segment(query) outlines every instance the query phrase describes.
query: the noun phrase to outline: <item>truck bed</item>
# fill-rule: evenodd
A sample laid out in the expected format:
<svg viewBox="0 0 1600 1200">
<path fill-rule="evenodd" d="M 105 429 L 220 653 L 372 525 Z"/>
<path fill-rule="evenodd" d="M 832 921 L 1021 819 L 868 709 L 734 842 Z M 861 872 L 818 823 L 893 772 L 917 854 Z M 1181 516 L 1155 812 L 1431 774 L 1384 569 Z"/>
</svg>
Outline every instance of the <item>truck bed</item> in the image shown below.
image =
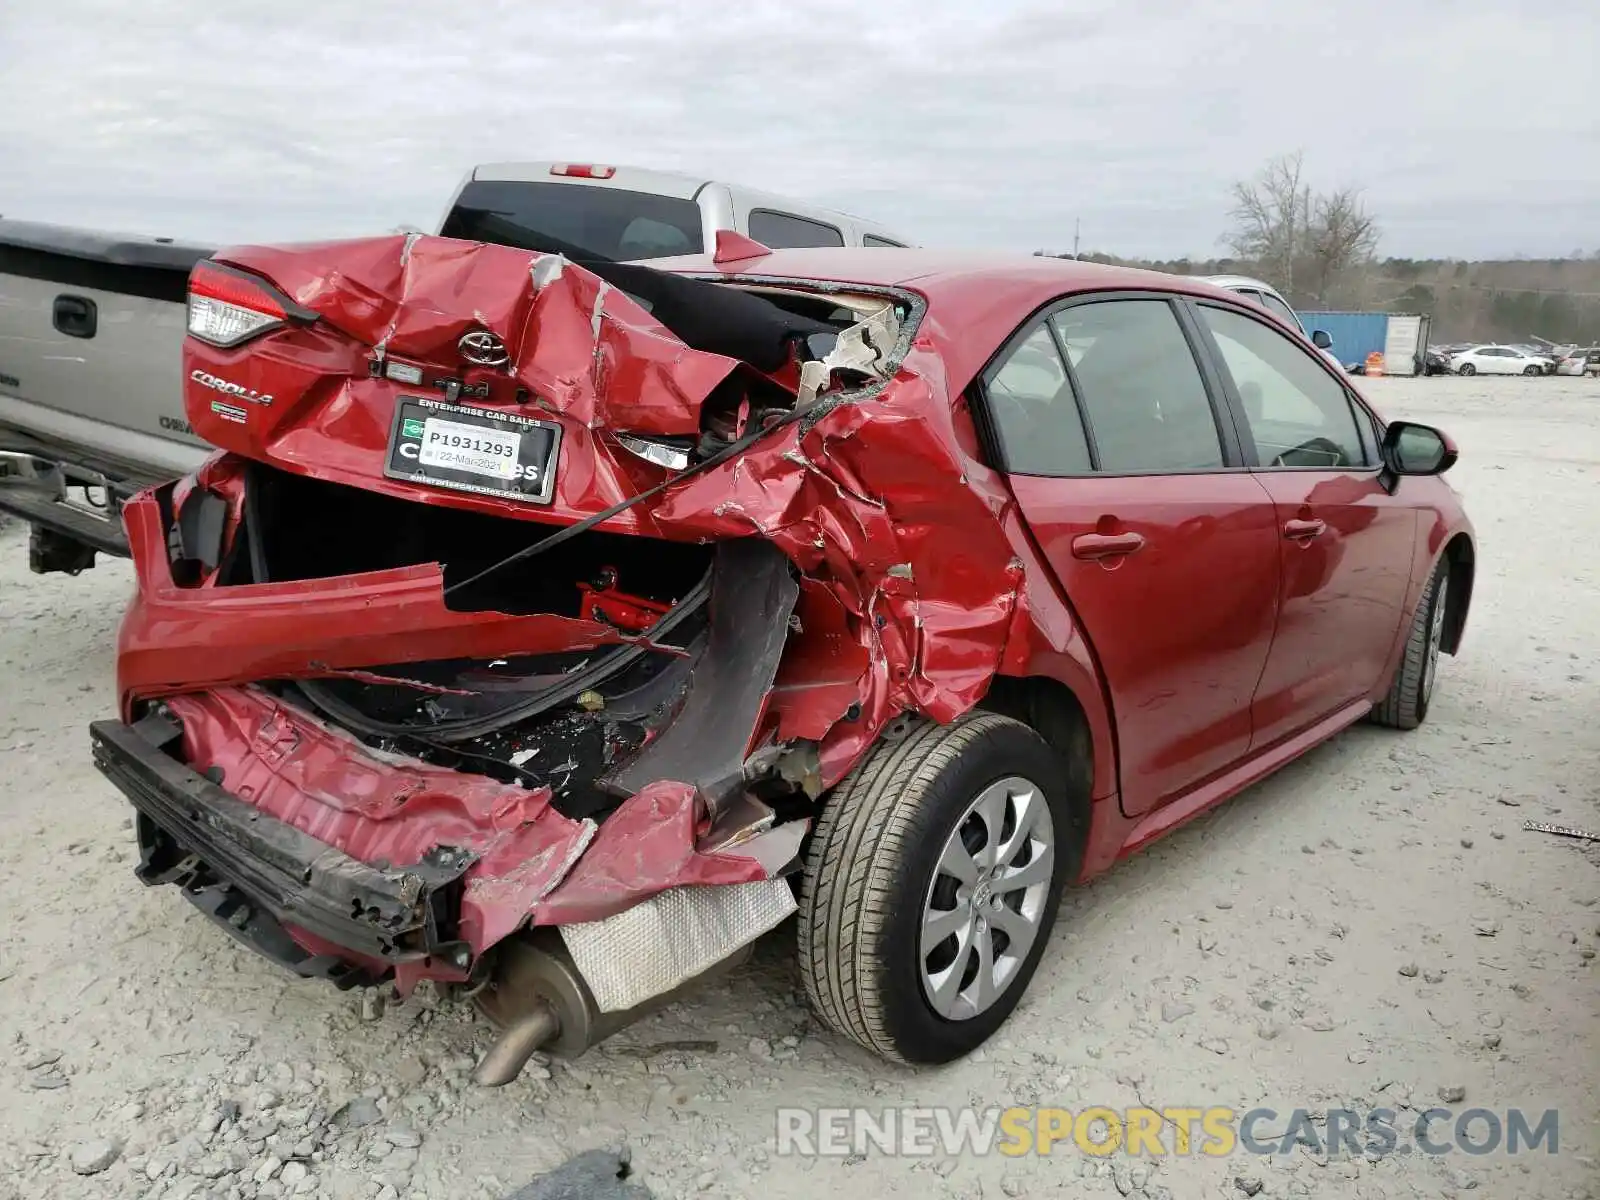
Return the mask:
<svg viewBox="0 0 1600 1200">
<path fill-rule="evenodd" d="M 11 220 L 0 220 L 0 509 L 27 520 L 35 527 L 34 565 L 39 569 L 72 569 L 90 564 L 72 543 L 114 554 L 127 553 L 118 510 L 122 500 L 141 488 L 186 473 L 203 461 L 210 449 L 190 429 L 182 408 L 181 364 L 187 276 L 194 263 L 212 254 L 211 248 Z"/>
</svg>

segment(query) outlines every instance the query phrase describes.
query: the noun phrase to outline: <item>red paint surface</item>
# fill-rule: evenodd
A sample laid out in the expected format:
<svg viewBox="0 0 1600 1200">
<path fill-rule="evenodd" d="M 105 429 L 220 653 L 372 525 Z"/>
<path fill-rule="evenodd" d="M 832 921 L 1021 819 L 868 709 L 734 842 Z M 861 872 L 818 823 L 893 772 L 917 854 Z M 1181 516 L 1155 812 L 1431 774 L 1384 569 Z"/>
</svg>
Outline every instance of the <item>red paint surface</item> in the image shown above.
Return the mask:
<svg viewBox="0 0 1600 1200">
<path fill-rule="evenodd" d="M 1129 816 L 1141 815 L 1245 755 L 1252 739 L 1251 702 L 1273 641 L 1279 591 L 1279 533 L 1272 499 L 1249 473 L 1201 475 L 1056 479 L 1019 477 L 1012 481 L 1022 510 L 1087 629 L 1094 633 L 1099 665 L 1110 690 L 1121 750 L 1120 783 L 1122 808 Z M 1087 561 L 1074 555 L 1075 542 L 1093 535 L 1140 535 L 1139 549 L 1118 557 Z"/>
<path fill-rule="evenodd" d="M 680 260 L 671 269 L 899 287 L 922 296 L 928 309 L 892 382 L 773 433 L 747 453 L 611 519 L 603 528 L 681 541 L 760 535 L 780 547 L 803 573 L 797 624 L 752 743 L 766 734 L 818 741 L 825 784 L 836 783 L 871 745 L 883 724 L 907 709 L 946 722 L 975 706 L 996 675 L 1044 676 L 1068 688 L 1087 716 L 1093 752 L 1093 808 L 1084 876 L 1219 800 L 1340 726 L 1353 688 L 1377 695 L 1394 664 L 1393 622 L 1408 620 L 1425 576 L 1450 537 L 1469 529 L 1454 493 L 1438 479 L 1405 479 L 1398 500 L 1303 475 L 1285 496 L 1246 471 L 1206 477 L 1008 480 L 982 463 L 964 391 L 998 346 L 1042 303 L 1083 290 L 1133 288 L 1221 297 L 1214 288 L 1172 277 L 1041 258 L 1004 263 L 927 252 L 777 251 L 741 261 Z M 539 254 L 435 238 L 389 238 L 285 249 L 247 248 L 218 257 L 268 278 L 322 320 L 223 351 L 188 340 L 184 363 L 275 398 L 235 425 L 211 413 L 212 392 L 190 381 L 185 402 L 195 431 L 227 451 L 204 470 L 204 482 L 238 505 L 237 456 L 410 500 L 483 512 L 538 526 L 569 524 L 665 479 L 665 471 L 619 449 L 611 434 L 693 434 L 707 393 L 742 364 L 685 347 L 640 307 L 571 264 L 540 287 L 533 282 Z M 253 791 L 246 799 L 365 860 L 412 861 L 434 843 L 475 839 L 485 852 L 467 881 L 473 945 L 485 949 L 521 923 L 597 919 L 672 885 L 762 879 L 756 859 L 695 850 L 701 819 L 691 788 L 663 779 L 626 802 L 582 853 L 582 827 L 549 808 L 547 796 L 420 764 L 380 763 L 353 741 L 238 685 L 252 679 L 371 667 L 444 656 L 486 657 L 616 641 L 619 634 L 594 621 L 447 611 L 432 566 L 292 585 L 178 588 L 168 572 L 156 504 L 146 496 L 125 510 L 141 582 L 122 630 L 118 672 L 124 702 L 176 692 L 195 763 L 215 762 Z M 564 428 L 554 501 L 538 507 L 384 479 L 382 461 L 396 398 L 419 390 L 367 375 L 370 352 L 455 374 L 457 339 L 480 326 L 500 336 L 511 354 L 508 369 L 467 371 L 492 392 L 472 405 L 537 413 Z M 1260 677 L 1283 681 L 1285 737 L 1264 757 L 1252 704 Z M 1283 509 L 1307 505 L 1339 534 L 1321 550 L 1281 544 Z M 1085 561 L 1072 548 L 1083 535 L 1118 538 L 1134 532 L 1144 541 L 1125 559 Z M 1382 603 L 1384 616 L 1349 647 L 1353 619 L 1319 620 L 1321 605 Z M 1400 551 L 1402 514 L 1422 511 L 1426 535 Z M 1344 664 L 1340 681 L 1318 696 L 1314 663 Z M 1281 609 L 1293 637 L 1277 650 Z"/>
</svg>

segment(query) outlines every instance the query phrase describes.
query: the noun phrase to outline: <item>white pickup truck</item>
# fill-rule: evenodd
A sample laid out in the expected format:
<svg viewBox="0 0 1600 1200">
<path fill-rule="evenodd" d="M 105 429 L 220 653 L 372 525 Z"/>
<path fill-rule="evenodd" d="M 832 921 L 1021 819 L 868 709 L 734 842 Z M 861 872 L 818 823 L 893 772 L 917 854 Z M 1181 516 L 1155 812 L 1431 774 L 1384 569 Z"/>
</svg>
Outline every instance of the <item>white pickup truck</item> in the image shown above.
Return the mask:
<svg viewBox="0 0 1600 1200">
<path fill-rule="evenodd" d="M 159 238 L 126 236 L 0 219 L 0 509 L 31 523 L 30 564 L 34 572 L 78 572 L 93 565 L 96 551 L 122 556 L 128 553 L 119 515 L 122 501 L 141 489 L 191 471 L 211 452 L 184 419 L 180 373 L 188 272 L 216 249 Z M 526 162 L 481 165 L 466 174 L 437 228 L 443 236 L 563 253 L 576 260 L 631 261 L 699 253 L 714 247 L 718 231 L 733 230 L 770 247 L 829 246 L 903 247 L 912 243 L 869 221 L 801 201 L 696 176 L 598 164 Z"/>
</svg>

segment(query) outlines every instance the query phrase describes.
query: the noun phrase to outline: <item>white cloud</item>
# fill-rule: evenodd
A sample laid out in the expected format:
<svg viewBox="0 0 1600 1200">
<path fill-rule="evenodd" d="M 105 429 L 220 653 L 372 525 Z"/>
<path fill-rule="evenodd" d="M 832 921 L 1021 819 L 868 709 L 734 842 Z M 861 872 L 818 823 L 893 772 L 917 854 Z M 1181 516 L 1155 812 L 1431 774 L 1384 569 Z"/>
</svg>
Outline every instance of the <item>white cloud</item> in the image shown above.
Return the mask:
<svg viewBox="0 0 1600 1200">
<path fill-rule="evenodd" d="M 223 242 L 378 232 L 402 221 L 431 226 L 465 167 L 479 160 L 570 158 L 690 170 L 838 204 L 893 225 L 929 244 L 1030 248 L 1067 246 L 1079 217 L 1086 247 L 1162 255 L 1215 252 L 1230 184 L 1276 152 L 1303 147 L 1312 177 L 1324 184 L 1361 183 L 1385 227 L 1385 252 L 1415 255 L 1558 254 L 1600 242 L 1600 143 L 1593 64 L 1600 59 L 1600 11 L 1574 0 L 1524 12 L 1478 0 L 1353 0 L 1302 7 L 1258 0 L 991 3 L 975 10 L 968 0 L 707 4 L 703 0 L 475 3 L 411 0 L 202 4 L 197 0 L 7 0 L 0 12 L 0 213 Z"/>
</svg>

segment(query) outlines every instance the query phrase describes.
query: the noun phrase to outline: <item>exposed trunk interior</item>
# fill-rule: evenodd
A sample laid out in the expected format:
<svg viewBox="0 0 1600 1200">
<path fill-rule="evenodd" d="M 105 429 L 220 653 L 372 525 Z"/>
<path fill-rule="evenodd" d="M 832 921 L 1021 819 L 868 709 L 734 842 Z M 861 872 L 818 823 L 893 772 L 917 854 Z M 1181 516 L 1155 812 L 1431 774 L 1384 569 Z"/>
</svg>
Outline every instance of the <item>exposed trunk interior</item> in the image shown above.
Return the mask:
<svg viewBox="0 0 1600 1200">
<path fill-rule="evenodd" d="M 589 531 L 451 597 L 451 608 L 588 618 L 633 634 L 649 632 L 651 645 L 633 643 L 487 661 L 462 659 L 399 663 L 327 679 L 271 682 L 274 692 L 380 747 L 525 786 L 551 788 L 558 808 L 571 817 L 601 817 L 627 794 L 600 784 L 673 720 L 682 705 L 707 642 L 714 547 Z M 540 524 L 427 505 L 253 465 L 247 480 L 243 544 L 222 567 L 222 584 L 303 581 L 438 561 L 448 586 L 557 530 Z"/>
<path fill-rule="evenodd" d="M 336 576 L 434 562 L 442 564 L 447 588 L 556 531 L 557 527 L 476 513 L 441 505 L 424 505 L 349 486 L 294 475 L 262 465 L 251 466 L 245 519 L 252 546 L 246 577 L 229 576 L 228 583 L 266 579 L 281 582 Z M 493 610 L 519 615 L 542 613 L 579 617 L 585 594 L 579 582 L 670 605 L 689 593 L 704 577 L 712 559 L 711 547 L 590 530 L 524 564 L 513 565 L 448 598 L 455 611 Z"/>
</svg>

